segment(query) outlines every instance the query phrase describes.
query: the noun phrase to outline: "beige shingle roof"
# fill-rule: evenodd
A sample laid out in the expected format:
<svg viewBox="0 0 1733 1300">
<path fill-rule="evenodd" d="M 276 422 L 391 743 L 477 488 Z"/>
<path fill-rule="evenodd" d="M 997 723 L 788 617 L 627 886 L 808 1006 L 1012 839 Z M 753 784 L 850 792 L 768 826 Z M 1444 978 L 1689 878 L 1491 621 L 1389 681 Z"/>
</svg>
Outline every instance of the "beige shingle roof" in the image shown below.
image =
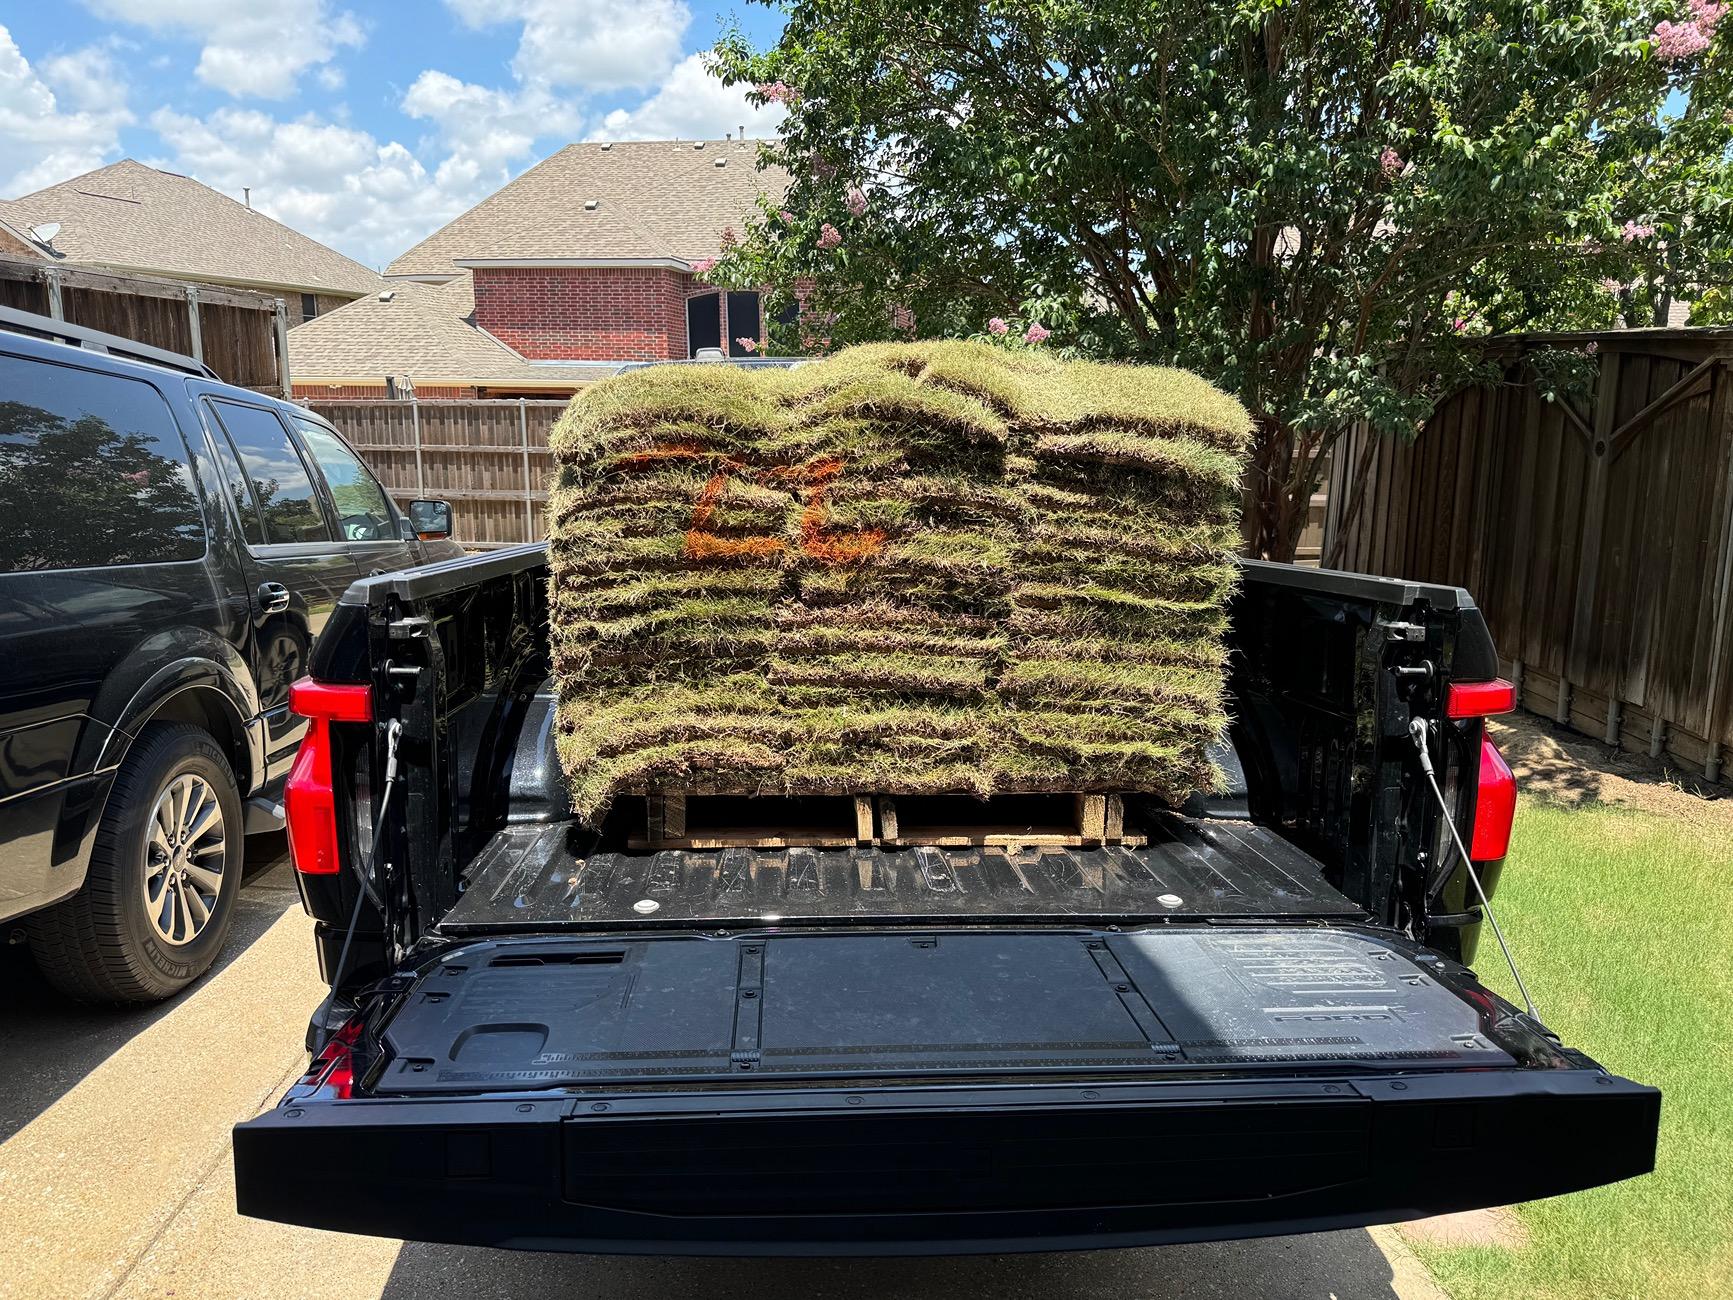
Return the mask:
<svg viewBox="0 0 1733 1300">
<path fill-rule="evenodd" d="M 466 320 L 474 311 L 473 281 L 466 273 L 442 285 L 403 282 L 382 286 L 389 299 L 373 293 L 289 330 L 288 338 L 291 374 L 296 381 L 381 380 L 386 376 L 407 377 L 418 383 L 466 382 L 524 364 L 522 356 Z"/>
<path fill-rule="evenodd" d="M 376 289 L 380 280 L 374 271 L 242 204 L 185 176 L 153 169 L 129 158 L 12 201 L 0 201 L 0 218 L 23 231 L 50 221 L 61 224 L 52 244 L 72 263 L 128 269 L 168 276 L 334 294 L 364 294 Z"/>
<path fill-rule="evenodd" d="M 716 255 L 724 226 L 740 227 L 762 192 L 779 200 L 788 183 L 780 169 L 756 169 L 757 144 L 745 141 L 669 142 L 576 143 L 557 152 L 396 259 L 385 271 L 390 276 L 454 274 L 457 259 L 693 259 Z"/>
</svg>

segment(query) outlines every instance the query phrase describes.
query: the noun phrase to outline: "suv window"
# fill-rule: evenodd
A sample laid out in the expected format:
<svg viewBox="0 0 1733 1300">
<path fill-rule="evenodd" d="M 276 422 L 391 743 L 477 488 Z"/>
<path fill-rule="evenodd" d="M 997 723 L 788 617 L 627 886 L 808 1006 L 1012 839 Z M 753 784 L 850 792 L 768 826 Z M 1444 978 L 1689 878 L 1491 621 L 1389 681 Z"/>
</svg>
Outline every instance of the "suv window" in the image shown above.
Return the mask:
<svg viewBox="0 0 1733 1300">
<path fill-rule="evenodd" d="M 0 355 L 0 571 L 43 570 L 192 560 L 204 555 L 204 527 L 184 445 L 167 403 L 157 390 L 140 380 L 22 357 Z"/>
<path fill-rule="evenodd" d="M 349 541 L 396 541 L 399 537 L 393 512 L 383 488 L 356 455 L 324 426 L 302 417 L 290 417 L 322 471 L 335 504 L 341 537 Z"/>
<path fill-rule="evenodd" d="M 332 540 L 331 530 L 320 504 L 312 478 L 281 421 L 269 410 L 215 399 L 211 403 L 243 466 L 266 544 L 319 542 Z"/>
</svg>

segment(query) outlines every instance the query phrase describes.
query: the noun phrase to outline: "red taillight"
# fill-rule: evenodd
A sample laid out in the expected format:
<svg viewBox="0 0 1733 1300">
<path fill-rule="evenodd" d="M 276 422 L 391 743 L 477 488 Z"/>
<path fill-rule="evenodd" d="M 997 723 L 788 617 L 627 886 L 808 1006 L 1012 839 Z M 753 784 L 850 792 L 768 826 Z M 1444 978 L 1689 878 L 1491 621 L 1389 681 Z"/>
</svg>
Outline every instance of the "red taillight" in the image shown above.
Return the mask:
<svg viewBox="0 0 1733 1300">
<path fill-rule="evenodd" d="M 1509 846 L 1516 806 L 1516 784 L 1512 772 L 1491 740 L 1483 738 L 1481 744 L 1478 782 L 1470 857 L 1477 862 L 1495 861 L 1505 857 Z"/>
<path fill-rule="evenodd" d="M 1482 717 L 1512 712 L 1516 707 L 1516 694 L 1514 685 L 1502 678 L 1483 682 L 1455 683 L 1448 687 L 1446 703 L 1446 717 L 1453 719 Z"/>
<path fill-rule="evenodd" d="M 284 804 L 290 851 L 296 870 L 307 875 L 327 875 L 339 872 L 339 847 L 333 783 L 330 722 L 364 723 L 372 720 L 371 695 L 369 686 L 323 684 L 304 677 L 290 687 L 290 710 L 312 721 L 299 749 L 286 784 Z"/>
<path fill-rule="evenodd" d="M 332 684 L 318 682 L 309 677 L 304 677 L 291 684 L 289 699 L 291 712 L 310 719 L 342 722 L 363 723 L 372 721 L 371 688 L 366 685 Z"/>
</svg>

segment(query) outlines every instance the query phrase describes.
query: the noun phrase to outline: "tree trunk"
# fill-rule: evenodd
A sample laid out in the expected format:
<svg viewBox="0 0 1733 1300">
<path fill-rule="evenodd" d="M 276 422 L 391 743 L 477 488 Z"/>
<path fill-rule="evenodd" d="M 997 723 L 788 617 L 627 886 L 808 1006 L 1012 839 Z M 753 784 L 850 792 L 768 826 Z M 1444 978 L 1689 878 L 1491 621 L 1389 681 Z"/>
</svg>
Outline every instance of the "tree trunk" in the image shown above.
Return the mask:
<svg viewBox="0 0 1733 1300">
<path fill-rule="evenodd" d="M 1330 432 L 1304 450 L 1297 447 L 1293 429 L 1269 417 L 1259 417 L 1252 461 L 1247 473 L 1243 524 L 1248 556 L 1291 564 L 1310 516 L 1311 503 L 1324 457 L 1347 430 Z"/>
<path fill-rule="evenodd" d="M 1257 558 L 1291 563 L 1309 507 L 1309 487 L 1301 492 L 1305 500 L 1295 501 L 1296 462 L 1293 429 L 1272 417 L 1257 417 L 1253 455 L 1247 471 L 1242 528 L 1248 555 Z"/>
</svg>

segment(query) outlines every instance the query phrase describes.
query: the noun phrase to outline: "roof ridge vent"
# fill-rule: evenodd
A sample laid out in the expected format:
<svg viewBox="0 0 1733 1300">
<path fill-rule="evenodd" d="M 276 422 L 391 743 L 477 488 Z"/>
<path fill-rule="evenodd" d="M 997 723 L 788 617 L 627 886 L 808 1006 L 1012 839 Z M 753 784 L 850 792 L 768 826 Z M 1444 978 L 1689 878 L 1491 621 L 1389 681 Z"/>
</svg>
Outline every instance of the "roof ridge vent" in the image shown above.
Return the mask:
<svg viewBox="0 0 1733 1300">
<path fill-rule="evenodd" d="M 600 149 L 605 152 L 611 150 L 613 146 L 613 141 L 605 141 L 600 144 Z"/>
<path fill-rule="evenodd" d="M 705 147 L 706 142 L 702 140 L 699 140 L 693 143 L 693 149 L 697 151 L 702 151 Z"/>
</svg>

